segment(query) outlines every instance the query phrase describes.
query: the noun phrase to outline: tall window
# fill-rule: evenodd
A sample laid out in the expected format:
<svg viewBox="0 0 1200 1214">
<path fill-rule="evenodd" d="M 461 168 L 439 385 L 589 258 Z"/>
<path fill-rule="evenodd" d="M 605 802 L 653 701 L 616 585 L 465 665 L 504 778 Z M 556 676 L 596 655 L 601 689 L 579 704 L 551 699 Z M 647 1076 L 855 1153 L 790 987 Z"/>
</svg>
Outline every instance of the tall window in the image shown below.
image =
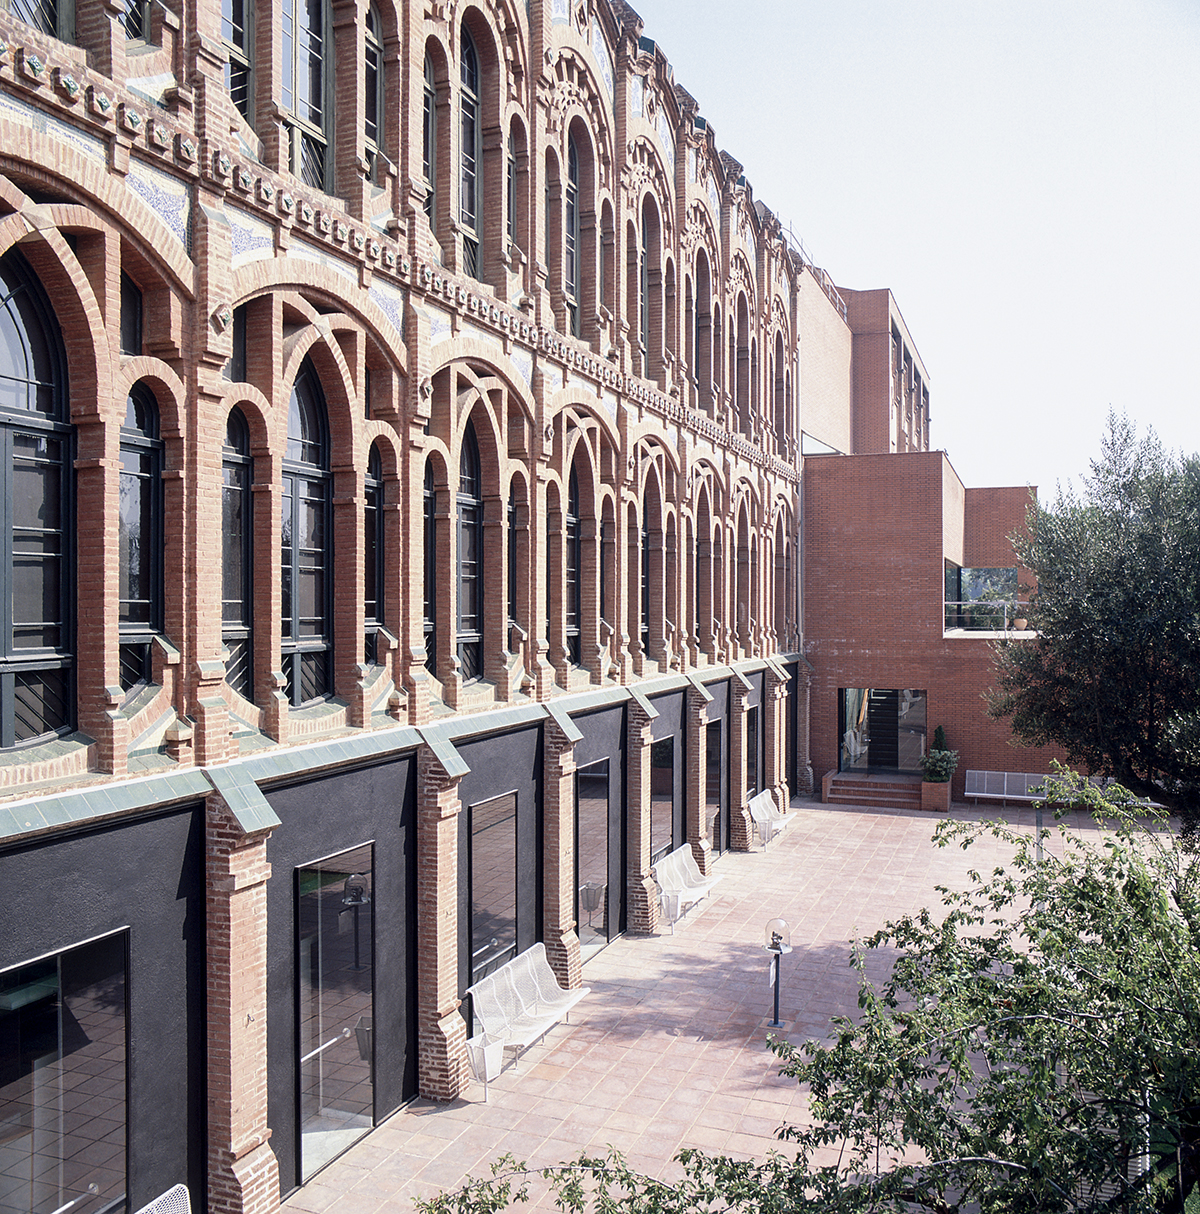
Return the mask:
<svg viewBox="0 0 1200 1214">
<path fill-rule="evenodd" d="M 227 56 L 225 71 L 225 82 L 235 108 L 249 123 L 253 124 L 254 37 L 253 0 L 222 0 L 221 17 L 221 34 Z"/>
<path fill-rule="evenodd" d="M 436 520 L 436 495 L 432 463 L 427 461 L 424 476 L 423 512 L 424 520 L 424 578 L 424 641 L 426 653 L 425 667 L 436 677 L 438 669 L 436 623 L 437 597 Z"/>
<path fill-rule="evenodd" d="M 43 291 L 24 260 L 13 252 L 0 261 L 0 496 L 4 524 L 0 531 L 0 747 L 10 747 L 66 731 L 73 725 L 71 552 L 72 540 L 71 475 L 72 431 L 67 422 L 66 371 L 58 329 Z"/>
<path fill-rule="evenodd" d="M 381 170 L 380 149 L 383 139 L 383 53 L 379 12 L 372 4 L 368 10 L 364 31 L 364 134 L 369 172 L 372 181 L 379 183 Z"/>
<path fill-rule="evenodd" d="M 640 630 L 643 657 L 648 657 L 650 644 L 650 539 L 647 515 L 643 504 L 643 512 L 640 536 L 640 571 L 641 609 Z"/>
<path fill-rule="evenodd" d="M 483 568 L 483 503 L 479 452 L 473 423 L 468 422 L 462 443 L 459 485 L 457 497 L 458 532 L 457 573 L 458 592 L 457 649 L 461 675 L 465 682 L 482 676 Z"/>
<path fill-rule="evenodd" d="M 507 509 L 507 552 L 508 568 L 507 591 L 507 613 L 509 625 L 515 624 L 517 617 L 517 591 L 518 587 L 517 568 L 518 541 L 517 522 L 517 495 L 515 483 L 510 486 L 510 491 Z"/>
<path fill-rule="evenodd" d="M 461 37 L 460 156 L 460 219 L 463 230 L 463 271 L 475 278 L 480 277 L 479 241 L 481 225 L 479 179 L 481 158 L 480 81 L 478 57 L 474 43 L 468 31 L 464 27 Z"/>
<path fill-rule="evenodd" d="M 649 279 L 650 245 L 649 226 L 643 213 L 643 219 L 638 274 L 638 290 L 639 340 L 641 350 L 643 375 L 649 375 L 648 363 L 650 340 Z"/>
<path fill-rule="evenodd" d="M 514 131 L 510 128 L 507 141 L 506 176 L 506 234 L 508 242 L 512 244 L 516 239 L 517 175 L 517 151 Z"/>
<path fill-rule="evenodd" d="M 327 188 L 329 163 L 328 148 L 329 81 L 327 69 L 329 15 L 325 0 L 282 0 L 282 109 L 286 111 L 285 126 L 290 142 L 289 156 L 291 172 L 309 186 L 322 190 Z"/>
<path fill-rule="evenodd" d="M 297 707 L 322 699 L 331 689 L 330 587 L 327 571 L 331 566 L 330 483 L 326 413 L 319 381 L 311 364 L 306 361 L 293 388 L 289 404 L 288 435 L 283 470 L 281 557 L 281 605 L 282 657 L 288 701 Z"/>
<path fill-rule="evenodd" d="M 120 278 L 121 284 L 120 319 L 120 352 L 125 355 L 140 355 L 142 351 L 143 327 L 143 305 L 142 292 L 128 275 L 122 271 Z"/>
<path fill-rule="evenodd" d="M 162 451 L 156 400 L 144 385 L 136 385 L 129 396 L 120 442 L 121 465 L 119 499 L 119 567 L 120 681 L 126 692 L 151 679 L 151 640 L 163 627 L 163 584 Z"/>
<path fill-rule="evenodd" d="M 0 972 L 0 1127 L 4 1144 L 0 1154 L 0 1190 L 4 1212 L 125 1210 L 127 1109 L 126 1102 L 127 1025 L 126 1020 L 127 933 L 120 933 Z"/>
<path fill-rule="evenodd" d="M 424 61 L 424 106 L 422 139 L 423 173 L 426 182 L 425 213 L 432 223 L 435 211 L 436 183 L 436 162 L 438 135 L 438 126 L 436 80 L 432 58 L 426 53 Z"/>
<path fill-rule="evenodd" d="M 235 408 L 229 415 L 222 457 L 222 642 L 228 654 L 226 661 L 226 680 L 232 688 L 248 699 L 253 700 L 253 674 L 251 622 L 252 584 L 251 573 L 252 497 L 251 491 L 252 469 L 247 425 L 241 412 Z"/>
<path fill-rule="evenodd" d="M 124 0 L 124 9 L 122 22 L 127 40 L 145 40 L 149 38 L 151 30 L 151 20 L 150 5 L 147 0 Z"/>
<path fill-rule="evenodd" d="M 45 34 L 66 41 L 75 41 L 74 18 L 74 5 L 70 3 L 60 3 L 56 0 L 11 0 L 4 7 L 15 16 Z"/>
<path fill-rule="evenodd" d="M 383 622 L 384 561 L 383 520 L 382 508 L 384 491 L 381 460 L 377 445 L 372 445 L 365 481 L 364 540 L 364 583 L 365 661 L 371 665 L 378 664 L 377 637 Z"/>
<path fill-rule="evenodd" d="M 512 792 L 469 807 L 470 834 L 469 839 L 471 976 L 473 984 L 515 956 L 517 947 L 517 816 L 518 802 L 516 793 Z"/>
<path fill-rule="evenodd" d="M 564 267 L 564 286 L 570 331 L 573 336 L 580 337 L 580 240 L 579 185 L 580 176 L 578 149 L 572 136 L 568 141 L 568 160 L 565 198 Z"/>
<path fill-rule="evenodd" d="M 577 470 L 572 466 L 569 481 L 567 510 L 565 518 L 564 553 L 565 577 L 565 630 L 568 653 L 571 662 L 579 666 L 582 661 L 581 623 L 582 607 L 582 535 L 580 521 L 580 500 Z"/>
</svg>

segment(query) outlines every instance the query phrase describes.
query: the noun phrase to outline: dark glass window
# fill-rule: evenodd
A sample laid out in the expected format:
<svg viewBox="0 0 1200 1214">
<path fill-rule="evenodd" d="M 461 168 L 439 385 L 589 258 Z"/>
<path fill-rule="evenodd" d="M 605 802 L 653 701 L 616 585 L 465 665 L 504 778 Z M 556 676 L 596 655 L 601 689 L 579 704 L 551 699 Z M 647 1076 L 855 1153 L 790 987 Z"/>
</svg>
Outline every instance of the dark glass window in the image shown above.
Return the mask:
<svg viewBox="0 0 1200 1214">
<path fill-rule="evenodd" d="M 643 507 L 643 518 L 640 537 L 641 629 L 641 644 L 644 657 L 649 655 L 650 639 L 650 540 L 647 516 Z"/>
<path fill-rule="evenodd" d="M 517 501 L 515 485 L 510 487 L 510 492 L 507 510 L 507 553 L 508 565 L 507 612 L 509 623 L 515 623 L 517 615 L 517 591 L 518 587 L 517 566 L 518 541 L 517 528 Z"/>
<path fill-rule="evenodd" d="M 282 109 L 286 111 L 285 126 L 290 142 L 290 169 L 307 185 L 324 191 L 328 183 L 328 120 L 326 60 L 328 49 L 326 0 L 282 0 Z"/>
<path fill-rule="evenodd" d="M 480 277 L 479 246 L 481 227 L 479 177 L 481 158 L 480 85 L 478 59 L 475 46 L 469 33 L 464 27 L 461 38 L 460 153 L 460 219 L 463 231 L 464 272 L 473 277 Z"/>
<path fill-rule="evenodd" d="M 226 662 L 226 679 L 230 686 L 248 699 L 253 700 L 252 603 L 252 465 L 247 424 L 240 411 L 234 408 L 229 415 L 222 457 L 222 573 L 223 579 L 222 612 L 222 640 L 228 655 Z"/>
<path fill-rule="evenodd" d="M 725 779 L 724 772 L 723 720 L 707 722 L 705 735 L 706 751 L 705 782 L 705 797 L 707 832 L 714 851 L 721 852 L 727 847 L 728 817 L 723 811 Z"/>
<path fill-rule="evenodd" d="M 517 158 L 515 137 L 513 132 L 510 128 L 507 143 L 506 179 L 506 234 L 509 242 L 515 241 L 517 195 Z"/>
<path fill-rule="evenodd" d="M 568 652 L 571 662 L 576 665 L 582 664 L 581 622 L 582 608 L 582 534 L 580 520 L 580 500 L 577 470 L 572 466 L 569 479 L 568 506 L 565 521 L 564 550 L 565 576 L 565 629 Z"/>
<path fill-rule="evenodd" d="M 463 438 L 460 460 L 459 490 L 457 495 L 458 537 L 457 569 L 458 599 L 457 647 L 461 676 L 465 682 L 481 677 L 483 672 L 483 647 L 482 643 L 484 554 L 483 549 L 483 504 L 479 452 L 473 423 L 468 422 Z"/>
<path fill-rule="evenodd" d="M 126 416 L 121 431 L 121 464 L 119 502 L 119 571 L 120 675 L 122 687 L 127 691 L 151 679 L 151 642 L 163 628 L 163 541 L 162 468 L 163 447 L 159 437 L 158 406 L 152 393 L 143 385 L 136 385 L 127 399 Z"/>
<path fill-rule="evenodd" d="M 568 166 L 565 198 L 564 267 L 564 287 L 571 335 L 580 336 L 580 271 L 579 160 L 577 147 L 574 138 L 568 138 Z"/>
<path fill-rule="evenodd" d="M 67 5 L 60 7 L 56 0 L 10 0 L 10 5 L 5 6 L 15 16 L 45 34 L 67 41 L 74 41 L 74 29 L 69 27 L 68 13 L 71 7 Z"/>
<path fill-rule="evenodd" d="M 384 491 L 381 459 L 377 445 L 373 445 L 370 452 L 365 482 L 364 537 L 364 617 L 366 630 L 365 645 L 365 661 L 372 665 L 377 664 L 377 631 L 383 623 L 384 553 L 382 508 Z"/>
<path fill-rule="evenodd" d="M 750 708 L 747 713 L 746 740 L 747 796 L 755 794 L 760 790 L 759 759 L 761 748 L 759 712 L 758 708 Z"/>
<path fill-rule="evenodd" d="M 432 59 L 427 53 L 424 62 L 424 102 L 422 147 L 423 157 L 423 172 L 427 187 L 425 202 L 425 213 L 432 222 L 435 206 L 437 141 L 438 126 L 436 81 Z"/>
<path fill-rule="evenodd" d="M 382 46 L 380 20 L 377 10 L 373 4 L 368 10 L 364 31 L 364 132 L 370 176 L 377 184 L 380 179 L 380 146 L 382 142 L 383 94 Z"/>
<path fill-rule="evenodd" d="M 296 869 L 297 925 L 297 1049 L 300 1119 L 301 1178 L 305 1181 L 373 1127 L 373 1034 L 373 845 L 367 844 Z"/>
<path fill-rule="evenodd" d="M 0 972 L 0 1207 L 8 1214 L 49 1214 L 70 1209 L 102 1211 L 125 1210 L 127 1114 L 126 1098 L 128 1041 L 126 1003 L 127 941 L 123 932 Z"/>
<path fill-rule="evenodd" d="M 327 572 L 331 567 L 330 481 L 325 403 L 318 378 L 311 364 L 306 361 L 295 383 L 290 399 L 287 446 L 283 466 L 281 573 L 282 659 L 290 704 L 300 707 L 323 698 L 331 689 L 330 585 Z"/>
<path fill-rule="evenodd" d="M 436 495 L 432 463 L 426 462 L 423 499 L 424 515 L 424 568 L 423 572 L 424 600 L 424 639 L 426 654 L 426 667 L 436 678 L 438 669 L 436 624 L 437 596 L 436 519 Z"/>
<path fill-rule="evenodd" d="M 675 763 L 675 741 L 673 737 L 651 743 L 651 794 L 650 801 L 651 865 L 673 849 Z"/>
<path fill-rule="evenodd" d="M 67 731 L 73 725 L 72 580 L 71 427 L 66 424 L 66 373 L 58 328 L 40 284 L 18 253 L 0 258 L 0 500 L 5 514 L 0 535 L 0 747 L 10 747 Z"/>
<path fill-rule="evenodd" d="M 235 108 L 248 122 L 253 123 L 253 12 L 253 0 L 222 0 L 221 15 L 221 34 L 227 56 L 225 71 L 225 82 Z"/>
<path fill-rule="evenodd" d="M 643 214 L 642 233 L 639 262 L 638 289 L 639 337 L 643 360 L 643 367 L 645 373 L 645 360 L 648 356 L 650 341 L 649 285 L 650 241 L 649 225 Z"/>
<path fill-rule="evenodd" d="M 123 24 L 127 40 L 144 40 L 148 38 L 151 29 L 150 12 L 150 6 L 147 0 L 124 0 Z"/>
<path fill-rule="evenodd" d="M 122 354 L 139 356 L 142 352 L 143 336 L 143 309 L 142 292 L 128 275 L 121 272 L 121 283 L 120 349 Z"/>
<path fill-rule="evenodd" d="M 579 940 L 585 959 L 605 943 L 616 930 L 616 921 L 610 921 L 609 876 L 609 807 L 608 803 L 609 761 L 606 759 L 577 769 L 575 838 L 576 872 L 576 902 L 575 915 Z"/>
<path fill-rule="evenodd" d="M 470 806 L 470 850 L 469 863 L 471 898 L 471 982 L 476 982 L 515 956 L 517 940 L 517 794 L 513 792 Z"/>
<path fill-rule="evenodd" d="M 232 382 L 247 382 L 247 312 L 246 305 L 242 304 L 233 310 L 231 337 L 231 354 L 223 369 L 223 377 Z"/>
</svg>

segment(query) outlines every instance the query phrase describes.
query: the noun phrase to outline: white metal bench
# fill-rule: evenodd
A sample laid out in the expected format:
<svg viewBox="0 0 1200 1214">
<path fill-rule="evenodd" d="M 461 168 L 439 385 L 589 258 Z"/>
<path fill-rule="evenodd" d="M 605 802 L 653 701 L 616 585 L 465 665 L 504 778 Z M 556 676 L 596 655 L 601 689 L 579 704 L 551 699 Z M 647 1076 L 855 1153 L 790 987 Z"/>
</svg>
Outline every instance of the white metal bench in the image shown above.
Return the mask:
<svg viewBox="0 0 1200 1214">
<path fill-rule="evenodd" d="M 484 1031 L 468 1042 L 468 1054 L 473 1068 L 486 1085 L 489 1079 L 495 1077 L 502 1065 L 502 1054 L 495 1046 L 517 1057 L 561 1020 L 567 1018 L 571 1009 L 591 991 L 589 987 L 566 990 L 560 986 L 546 956 L 544 945 L 539 942 L 469 988 L 475 1014 Z"/>
<path fill-rule="evenodd" d="M 674 924 L 691 907 L 701 901 L 720 880 L 720 876 L 705 877 L 701 872 L 693 856 L 690 845 L 684 844 L 659 860 L 652 871 L 660 890 L 659 900 L 664 915 L 674 930 Z"/>
<path fill-rule="evenodd" d="M 779 812 L 771 790 L 763 790 L 755 795 L 748 803 L 749 812 L 765 847 L 777 833 L 781 832 L 787 822 L 792 816 L 791 812 Z"/>
</svg>

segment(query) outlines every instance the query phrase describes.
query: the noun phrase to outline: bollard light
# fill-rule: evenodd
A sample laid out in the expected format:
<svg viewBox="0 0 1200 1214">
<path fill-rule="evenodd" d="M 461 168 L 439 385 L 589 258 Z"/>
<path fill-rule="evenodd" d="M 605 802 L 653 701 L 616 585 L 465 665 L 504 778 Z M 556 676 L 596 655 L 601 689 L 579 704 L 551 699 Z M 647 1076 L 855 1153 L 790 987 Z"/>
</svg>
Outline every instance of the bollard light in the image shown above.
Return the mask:
<svg viewBox="0 0 1200 1214">
<path fill-rule="evenodd" d="M 771 954 L 772 975 L 774 988 L 774 1018 L 769 1023 L 769 1027 L 776 1028 L 784 1027 L 779 1014 L 780 994 L 780 962 L 781 956 L 792 951 L 790 940 L 790 928 L 785 919 L 774 918 L 766 923 L 764 938 L 764 949 Z"/>
</svg>

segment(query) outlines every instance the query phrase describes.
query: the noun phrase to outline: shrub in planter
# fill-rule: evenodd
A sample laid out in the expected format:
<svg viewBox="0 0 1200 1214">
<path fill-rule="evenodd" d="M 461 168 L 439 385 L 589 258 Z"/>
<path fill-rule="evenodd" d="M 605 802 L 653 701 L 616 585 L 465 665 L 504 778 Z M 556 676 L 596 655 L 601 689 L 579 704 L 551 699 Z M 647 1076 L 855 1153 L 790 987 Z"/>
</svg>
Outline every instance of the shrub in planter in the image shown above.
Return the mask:
<svg viewBox="0 0 1200 1214">
<path fill-rule="evenodd" d="M 921 759 L 922 774 L 924 781 L 932 783 L 946 783 L 950 781 L 956 769 L 959 756 L 957 751 L 945 749 L 930 749 Z"/>
</svg>

